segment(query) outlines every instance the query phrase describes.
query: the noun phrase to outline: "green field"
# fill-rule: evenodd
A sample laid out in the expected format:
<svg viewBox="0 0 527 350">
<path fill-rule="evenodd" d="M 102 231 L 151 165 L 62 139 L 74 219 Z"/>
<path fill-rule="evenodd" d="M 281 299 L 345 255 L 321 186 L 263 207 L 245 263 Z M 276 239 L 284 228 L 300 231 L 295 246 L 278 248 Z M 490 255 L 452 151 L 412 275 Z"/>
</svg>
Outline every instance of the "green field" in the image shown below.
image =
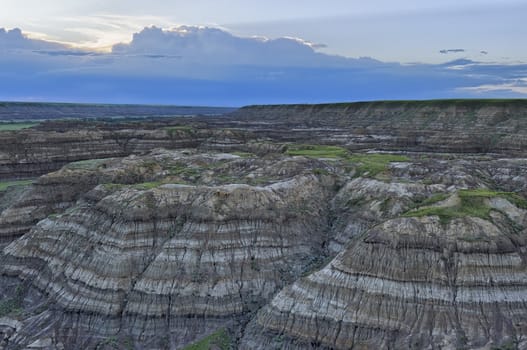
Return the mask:
<svg viewBox="0 0 527 350">
<path fill-rule="evenodd" d="M 357 173 L 360 177 L 366 175 L 370 177 L 374 177 L 382 173 L 387 171 L 389 168 L 389 164 L 393 162 L 406 162 L 411 160 L 407 156 L 403 155 L 380 153 L 375 153 L 373 154 L 368 153 L 364 154 L 355 154 L 348 159 L 353 163 L 358 164 L 357 169 Z"/>
<path fill-rule="evenodd" d="M 0 131 L 16 131 L 33 127 L 39 124 L 37 123 L 0 123 Z"/>
<path fill-rule="evenodd" d="M 485 203 L 485 199 L 500 197 L 505 199 L 522 209 L 527 209 L 527 200 L 515 193 L 495 191 L 479 188 L 481 189 L 459 190 L 457 193 L 461 202 L 457 205 L 449 207 L 427 207 L 409 211 L 402 216 L 409 217 L 438 216 L 442 224 L 446 224 L 451 220 L 455 218 L 459 218 L 468 216 L 477 217 L 487 220 L 491 220 L 489 214 L 492 209 Z M 439 195 L 436 199 L 441 200 L 445 199 L 445 195 Z M 428 202 L 434 202 L 432 200 Z M 427 202 L 426 200 L 423 204 Z"/>
<path fill-rule="evenodd" d="M 0 191 L 5 191 L 7 188 L 15 186 L 24 186 L 33 183 L 33 180 L 19 180 L 15 181 L 10 181 L 0 182 Z"/>
</svg>

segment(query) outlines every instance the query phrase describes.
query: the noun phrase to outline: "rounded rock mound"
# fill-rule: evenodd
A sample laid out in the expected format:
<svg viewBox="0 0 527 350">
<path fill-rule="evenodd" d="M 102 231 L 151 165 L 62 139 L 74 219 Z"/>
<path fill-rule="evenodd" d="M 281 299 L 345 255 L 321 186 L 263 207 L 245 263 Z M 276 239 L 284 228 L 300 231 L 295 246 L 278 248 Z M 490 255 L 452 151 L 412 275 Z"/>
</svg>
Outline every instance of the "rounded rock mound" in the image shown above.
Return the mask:
<svg viewBox="0 0 527 350">
<path fill-rule="evenodd" d="M 415 210 L 402 217 L 386 221 L 354 239 L 349 246 L 325 267 L 303 278 L 283 290 L 265 307 L 261 310 L 249 326 L 242 341 L 242 348 L 253 349 L 285 348 L 290 349 L 371 349 L 376 348 L 405 349 L 431 349 L 488 348 L 499 346 L 527 347 L 527 253 L 526 211 L 502 197 L 512 198 L 510 194 L 481 196 L 481 192 L 473 192 L 472 212 L 464 206 L 468 191 L 460 194 L 462 204 L 455 200 L 458 194 L 434 207 Z"/>
</svg>

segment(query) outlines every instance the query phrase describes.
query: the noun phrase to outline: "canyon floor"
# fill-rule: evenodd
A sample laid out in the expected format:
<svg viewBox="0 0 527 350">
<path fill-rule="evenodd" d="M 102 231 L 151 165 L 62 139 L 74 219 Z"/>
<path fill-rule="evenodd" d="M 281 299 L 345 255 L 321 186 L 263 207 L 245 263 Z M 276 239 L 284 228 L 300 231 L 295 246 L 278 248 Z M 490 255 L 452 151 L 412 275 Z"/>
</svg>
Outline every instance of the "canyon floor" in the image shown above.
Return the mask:
<svg viewBox="0 0 527 350">
<path fill-rule="evenodd" d="M 0 349 L 503 349 L 527 349 L 527 100 L 444 100 L 317 105 L 248 106 L 224 115 L 110 120 L 53 120 L 5 128 L 0 133 Z M 38 113 L 38 106 L 31 106 L 32 113 Z"/>
</svg>

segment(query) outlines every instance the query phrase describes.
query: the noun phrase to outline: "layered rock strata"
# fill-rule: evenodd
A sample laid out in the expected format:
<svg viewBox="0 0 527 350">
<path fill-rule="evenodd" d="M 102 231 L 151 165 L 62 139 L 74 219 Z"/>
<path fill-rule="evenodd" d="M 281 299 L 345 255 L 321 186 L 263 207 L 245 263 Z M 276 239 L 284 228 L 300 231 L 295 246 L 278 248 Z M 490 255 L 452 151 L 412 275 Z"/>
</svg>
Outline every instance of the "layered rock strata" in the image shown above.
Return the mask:
<svg viewBox="0 0 527 350">
<path fill-rule="evenodd" d="M 2 273 L 29 281 L 55 303 L 61 314 L 48 317 L 61 331 L 56 340 L 69 345 L 90 344 L 89 335 L 126 335 L 137 341 L 157 346 L 159 332 L 163 331 L 174 346 L 193 340 L 203 331 L 215 326 L 230 324 L 258 308 L 278 290 L 301 274 L 313 255 L 319 255 L 327 236 L 328 205 L 334 186 L 332 176 L 299 175 L 261 187 L 239 184 L 213 186 L 174 184 L 158 184 L 149 190 L 147 185 L 100 185 L 91 190 L 65 212 L 42 220 L 30 231 L 4 249 Z M 84 329 L 85 335 L 70 332 L 71 324 L 76 329 Z M 245 163 L 242 159 L 234 157 L 234 162 Z M 274 164 L 280 170 L 280 160 Z M 289 171 L 295 168 L 290 161 Z"/>
<path fill-rule="evenodd" d="M 266 306 L 261 310 L 246 332 L 240 347 L 246 349 L 303 349 L 307 348 L 336 349 L 404 348 L 411 349 L 432 349 L 485 348 L 505 346 L 527 348 L 527 312 L 525 301 L 527 274 L 525 266 L 527 210 L 518 208 L 504 198 L 485 199 L 491 214 L 485 219 L 473 216 L 457 217 L 446 222 L 436 215 L 391 219 L 373 228 L 356 239 L 325 267 L 285 288 Z M 454 197 L 438 206 L 451 206 Z"/>
<path fill-rule="evenodd" d="M 238 127 L 250 127 L 269 137 L 298 142 L 310 139 L 316 139 L 323 143 L 333 143 L 346 145 L 351 149 L 362 149 L 409 150 L 420 151 L 465 153 L 470 152 L 497 152 L 507 154 L 523 155 L 527 147 L 527 104 L 526 100 L 507 100 L 495 101 L 473 100 L 433 100 L 431 101 L 390 101 L 334 104 L 302 105 L 248 106 L 233 112 L 231 118 Z"/>
<path fill-rule="evenodd" d="M 122 123 L 83 123 L 78 129 L 111 136 L 129 156 L 95 159 L 72 163 L 53 173 L 42 176 L 20 193 L 3 194 L 0 218 L 0 236 L 3 244 L 0 256 L 0 348 L 130 348 L 177 349 L 206 335 L 230 334 L 232 347 L 241 349 L 372 348 L 458 349 L 527 348 L 526 310 L 527 160 L 491 154 L 415 153 L 404 151 L 428 149 L 452 128 L 445 143 L 433 151 L 474 151 L 474 134 L 502 130 L 522 136 L 521 106 L 514 102 L 507 106 L 493 104 L 485 108 L 472 105 L 430 106 L 406 105 L 402 108 L 377 104 L 328 106 L 250 107 L 248 111 L 272 112 L 264 122 L 249 113 L 213 118 L 187 118 L 186 122 Z M 411 131 L 413 117 L 421 135 L 432 135 L 431 139 L 405 145 L 402 127 L 383 128 L 397 119 Z M 17 135 L 38 135 L 68 133 L 68 122 L 56 122 Z M 495 152 L 522 151 L 507 136 L 491 146 Z M 354 147 L 403 150 L 397 154 L 349 152 Z M 471 126 L 466 144 L 451 140 L 461 131 L 461 124 Z M 282 108 L 293 111 L 288 121 L 275 114 Z M 50 149 L 49 154 L 39 153 L 43 164 L 57 155 Z M 341 148 L 316 143 L 344 144 Z M 354 134 L 369 133 L 359 140 Z M 159 146 L 178 150 L 152 149 Z"/>
<path fill-rule="evenodd" d="M 198 128 L 190 126 L 172 126 L 170 121 L 141 125 L 130 125 L 126 123 L 105 124 L 101 123 L 93 125 L 89 123 L 70 123 L 65 126 L 61 124 L 51 127 L 52 130 L 35 130 L 31 129 L 18 131 L 0 133 L 0 179 L 11 178 L 31 178 L 60 169 L 65 164 L 76 161 L 84 160 L 126 156 L 132 154 L 138 155 L 147 153 L 157 148 L 176 149 L 200 147 L 211 150 L 235 149 L 252 137 L 247 132 Z"/>
<path fill-rule="evenodd" d="M 56 172 L 48 174 L 39 178 L 5 208 L 0 214 L 0 246 L 4 245 L 28 232 L 37 222 L 51 215 L 62 213 L 75 203 L 82 195 L 90 190 L 97 184 L 114 182 L 123 183 L 143 182 L 147 179 L 152 179 L 160 168 L 155 162 L 141 158 L 132 160 L 110 159 L 99 159 L 73 163 Z"/>
<path fill-rule="evenodd" d="M 469 153 L 496 153 L 521 156 L 527 149 L 527 101 L 521 100 L 483 101 L 479 100 L 443 101 L 397 101 L 339 104 L 307 105 L 248 106 L 222 116 L 151 119 L 144 122 L 117 121 L 107 122 L 48 122 L 34 130 L 0 133 L 0 178 L 21 178 L 34 177 L 57 169 L 69 162 L 88 159 L 123 156 L 145 152 L 160 147 L 175 149 L 190 147 L 220 150 L 243 150 L 244 144 L 250 141 L 298 142 L 342 145 L 351 150 L 375 150 Z"/>
</svg>

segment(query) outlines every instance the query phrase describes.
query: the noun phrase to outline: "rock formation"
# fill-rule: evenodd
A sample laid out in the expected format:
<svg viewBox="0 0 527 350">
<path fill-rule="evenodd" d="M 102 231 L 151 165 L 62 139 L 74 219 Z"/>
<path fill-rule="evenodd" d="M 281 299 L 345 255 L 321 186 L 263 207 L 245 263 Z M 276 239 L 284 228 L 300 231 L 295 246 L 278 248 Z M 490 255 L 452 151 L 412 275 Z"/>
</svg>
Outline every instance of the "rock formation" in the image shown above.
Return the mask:
<svg viewBox="0 0 527 350">
<path fill-rule="evenodd" d="M 469 153 L 484 153 L 489 152 L 520 156 L 527 150 L 527 107 L 524 100 L 440 100 L 436 101 L 394 101 L 343 104 L 307 105 L 248 106 L 223 116 L 197 116 L 177 119 L 165 118 L 153 118 L 143 121 L 137 119 L 87 122 L 83 121 L 49 121 L 40 125 L 35 129 L 0 133 L 0 179 L 11 178 L 26 178 L 56 170 L 70 162 L 89 159 L 114 157 L 145 153 L 156 148 L 178 149 L 190 147 L 212 150 L 245 150 L 251 141 L 258 144 L 263 141 L 313 143 L 342 145 L 351 150 L 374 150 Z M 71 112 L 67 116 L 75 117 L 76 113 Z"/>
<path fill-rule="evenodd" d="M 18 146 L 11 146 L 13 157 L 3 163 L 6 176 L 15 178 L 26 171 L 21 164 L 38 154 L 35 175 L 81 156 L 89 159 L 70 163 L 35 180 L 31 185 L 0 192 L 0 349 L 35 348 L 55 349 L 98 348 L 178 349 L 202 339 L 241 349 L 527 349 L 527 158 L 512 156 L 524 152 L 522 107 L 517 104 L 476 106 L 457 102 L 442 107 L 438 101 L 434 106 L 381 104 L 251 107 L 222 118 L 188 118 L 186 124 L 173 120 L 144 124 L 86 122 L 73 132 L 68 121 L 42 125 L 39 129 L 0 135 L 23 144 L 28 156 L 17 160 Z M 512 133 L 491 146 L 492 154 L 474 146 L 476 134 L 489 135 L 492 130 L 505 130 Z M 402 143 L 403 128 L 432 136 L 417 143 Z M 58 141 L 42 151 L 28 141 L 39 137 L 42 143 L 72 135 L 59 152 Z M 375 142 L 366 144 L 349 135 L 363 126 Z M 460 121 L 473 119 L 472 129 L 460 143 L 453 138 L 462 131 Z M 73 135 L 81 130 L 98 141 L 74 144 Z M 436 152 L 425 152 L 450 132 Z M 401 120 L 401 126 L 387 127 L 393 120 Z M 105 139 L 109 134 L 122 136 Z"/>
<path fill-rule="evenodd" d="M 504 198 L 487 199 L 491 211 L 488 219 L 470 216 L 455 218 L 445 224 L 437 215 L 393 219 L 376 226 L 359 237 L 325 267 L 285 288 L 261 311 L 246 332 L 241 347 L 251 349 L 266 349 L 277 348 L 302 349 L 311 347 L 344 349 L 355 348 L 433 349 L 440 348 L 483 348 L 507 344 L 524 348 L 527 344 L 527 310 L 525 306 L 525 295 L 527 275 L 525 264 L 526 210 L 517 208 Z"/>
</svg>

